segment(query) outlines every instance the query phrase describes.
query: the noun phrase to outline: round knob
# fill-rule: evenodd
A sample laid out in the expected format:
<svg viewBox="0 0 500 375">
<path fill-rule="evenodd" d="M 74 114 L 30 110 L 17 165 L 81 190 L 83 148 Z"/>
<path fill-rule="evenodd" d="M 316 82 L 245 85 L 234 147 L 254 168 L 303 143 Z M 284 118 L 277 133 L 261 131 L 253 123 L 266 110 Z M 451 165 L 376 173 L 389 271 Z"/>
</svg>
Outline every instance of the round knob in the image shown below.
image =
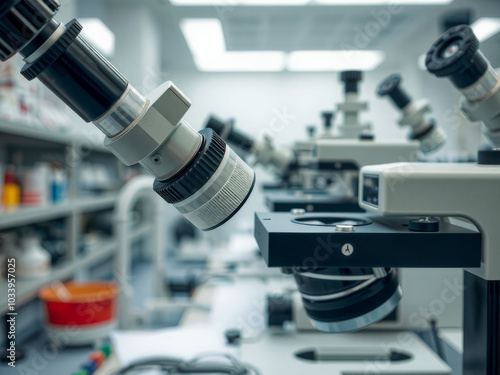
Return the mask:
<svg viewBox="0 0 500 375">
<path fill-rule="evenodd" d="M 439 222 L 437 219 L 433 218 L 425 217 L 426 218 L 414 219 L 410 220 L 409 223 L 409 230 L 419 232 L 438 232 L 439 230 Z"/>
<path fill-rule="evenodd" d="M 494 149 L 492 150 L 483 150 L 479 151 L 478 156 L 478 164 L 483 165 L 500 165 L 500 150 L 498 149 Z"/>
<path fill-rule="evenodd" d="M 370 134 L 366 133 L 364 134 L 360 134 L 359 136 L 359 140 L 364 141 L 373 141 L 375 140 L 375 136 L 374 134 Z"/>
</svg>

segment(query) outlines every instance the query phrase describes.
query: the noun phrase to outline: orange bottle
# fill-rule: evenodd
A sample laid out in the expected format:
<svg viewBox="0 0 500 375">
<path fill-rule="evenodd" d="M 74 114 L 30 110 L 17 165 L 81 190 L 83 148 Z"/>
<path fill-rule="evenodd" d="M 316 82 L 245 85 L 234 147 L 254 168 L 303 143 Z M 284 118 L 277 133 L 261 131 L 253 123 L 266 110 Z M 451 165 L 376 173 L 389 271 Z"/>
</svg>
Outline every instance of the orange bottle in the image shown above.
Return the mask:
<svg viewBox="0 0 500 375">
<path fill-rule="evenodd" d="M 2 195 L 2 204 L 4 208 L 8 211 L 15 210 L 19 206 L 20 202 L 20 188 L 18 184 L 16 184 L 15 179 L 14 171 L 12 167 L 8 167 L 6 171 Z"/>
</svg>

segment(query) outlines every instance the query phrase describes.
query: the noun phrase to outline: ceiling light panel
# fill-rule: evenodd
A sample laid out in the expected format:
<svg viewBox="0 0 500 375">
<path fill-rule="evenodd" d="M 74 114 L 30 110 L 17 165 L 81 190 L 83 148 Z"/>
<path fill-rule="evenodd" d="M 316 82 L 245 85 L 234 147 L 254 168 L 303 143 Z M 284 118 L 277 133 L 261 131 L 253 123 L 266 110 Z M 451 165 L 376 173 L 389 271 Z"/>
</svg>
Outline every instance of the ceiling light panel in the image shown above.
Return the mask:
<svg viewBox="0 0 500 375">
<path fill-rule="evenodd" d="M 483 17 L 485 18 L 480 18 L 473 23 L 471 27 L 480 42 L 483 42 L 500 32 L 500 18 L 493 18 Z"/>
<path fill-rule="evenodd" d="M 217 19 L 185 19 L 181 21 L 180 26 L 193 57 L 195 64 L 200 71 L 213 72 L 263 72 L 267 71 L 271 72 L 282 71 L 285 67 L 285 53 L 280 51 L 227 51 L 221 22 Z"/>
<path fill-rule="evenodd" d="M 315 0 L 314 3 L 318 5 L 356 6 L 359 5 L 391 5 L 396 6 L 409 5 L 444 5 L 452 3 L 455 0 L 401 0 L 397 1 L 391 0 Z"/>
<path fill-rule="evenodd" d="M 79 21 L 83 28 L 81 36 L 89 42 L 100 52 L 107 57 L 113 57 L 115 50 L 115 36 L 113 32 L 109 29 L 101 19 L 97 18 L 80 18 Z"/>
<path fill-rule="evenodd" d="M 170 4 L 177 6 L 300 6 L 307 5 L 313 2 L 312 0 L 170 0 Z"/>
<path fill-rule="evenodd" d="M 383 51 L 355 50 L 340 50 L 336 51 L 295 51 L 290 53 L 287 66 L 289 71 L 331 71 L 354 70 L 360 70 L 367 71 L 376 69 L 385 59 L 385 55 Z"/>
<path fill-rule="evenodd" d="M 170 4 L 177 6 L 294 6 L 317 5 L 348 6 L 367 5 L 395 5 L 394 0 L 170 0 Z M 399 0 L 396 5 L 441 5 L 450 4 L 454 0 Z"/>
</svg>

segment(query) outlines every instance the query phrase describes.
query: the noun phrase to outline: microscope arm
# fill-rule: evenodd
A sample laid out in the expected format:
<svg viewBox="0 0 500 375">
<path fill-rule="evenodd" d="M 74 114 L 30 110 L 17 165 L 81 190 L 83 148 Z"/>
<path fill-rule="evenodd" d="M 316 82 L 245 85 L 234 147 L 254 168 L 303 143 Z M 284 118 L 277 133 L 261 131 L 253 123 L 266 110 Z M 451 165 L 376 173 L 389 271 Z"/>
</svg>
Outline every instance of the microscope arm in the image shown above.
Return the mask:
<svg viewBox="0 0 500 375">
<path fill-rule="evenodd" d="M 497 245 L 500 241 L 500 235 L 496 218 L 500 208 L 500 203 L 497 198 L 500 187 L 500 170 L 497 166 L 491 165 L 436 163 L 393 163 L 395 164 L 377 165 L 364 167 L 360 173 L 360 207 L 383 216 L 459 217 L 469 220 L 482 234 L 482 264 L 480 269 L 470 270 L 486 279 L 500 280 L 500 271 L 497 266 L 500 262 L 500 250 Z"/>
</svg>

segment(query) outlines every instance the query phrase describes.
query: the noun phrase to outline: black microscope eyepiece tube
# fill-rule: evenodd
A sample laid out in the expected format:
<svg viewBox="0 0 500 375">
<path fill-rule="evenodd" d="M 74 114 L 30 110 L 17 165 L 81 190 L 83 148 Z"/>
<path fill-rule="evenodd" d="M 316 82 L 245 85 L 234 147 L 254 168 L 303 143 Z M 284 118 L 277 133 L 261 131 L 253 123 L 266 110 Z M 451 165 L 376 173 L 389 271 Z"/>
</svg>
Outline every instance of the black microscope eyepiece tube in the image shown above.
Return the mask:
<svg viewBox="0 0 500 375">
<path fill-rule="evenodd" d="M 60 24 L 53 19 L 47 23 L 33 39 L 32 42 L 29 43 L 21 50 L 18 52 L 25 58 L 34 54 L 45 41 L 49 39 L 56 31 Z"/>
<path fill-rule="evenodd" d="M 449 30 L 442 34 L 429 50 L 426 57 L 426 66 L 429 72 L 439 77 L 448 77 L 458 89 L 462 89 L 466 88 L 474 84 L 481 79 L 487 70 L 489 65 L 488 61 L 479 50 L 479 41 L 470 27 L 466 25 L 459 25 Z"/>
<path fill-rule="evenodd" d="M 408 105 L 411 101 L 410 97 L 401 87 L 402 77 L 398 74 L 392 74 L 383 81 L 379 86 L 377 92 L 378 96 L 389 96 L 393 102 L 398 108 L 402 109 Z"/>
<path fill-rule="evenodd" d="M 156 182 L 170 182 L 169 186 L 159 186 L 163 190 L 168 189 L 181 205 L 175 207 L 201 230 L 211 230 L 221 225 L 231 218 L 245 202 L 253 188 L 255 176 L 252 170 L 218 137 L 213 137 L 211 131 L 196 133 L 182 118 L 190 105 L 189 100 L 172 84 L 168 82 L 158 88 L 162 93 L 159 98 L 154 95 L 150 102 L 145 98 L 99 53 L 80 36 L 82 27 L 75 19 L 64 26 L 52 19 L 60 5 L 59 0 L 3 0 L 0 4 L 0 58 L 4 60 L 18 53 L 22 54 L 26 63 L 21 72 L 29 81 L 37 78 L 85 121 L 92 122 L 107 136 L 106 145 L 127 165 L 140 164 L 157 177 Z M 167 192 L 154 189 L 168 202 Z M 158 129 L 165 123 L 169 123 L 169 129 Z M 227 151 L 226 163 L 220 162 Z M 180 109 L 171 110 L 170 103 Z"/>
<path fill-rule="evenodd" d="M 333 122 L 335 114 L 334 112 L 326 111 L 327 112 L 322 112 L 321 115 L 323 119 L 324 123 L 324 128 L 327 129 L 331 129 L 333 125 Z"/>
<path fill-rule="evenodd" d="M 342 71 L 340 77 L 341 81 L 345 83 L 345 93 L 358 93 L 359 91 L 358 84 L 362 79 L 362 72 L 360 71 Z"/>
<path fill-rule="evenodd" d="M 125 93 L 129 85 L 127 80 L 99 53 L 79 36 L 82 26 L 75 20 L 68 23 L 65 27 L 53 19 L 61 4 L 58 0 L 4 0 L 0 6 L 0 58 L 3 62 L 17 53 L 22 55 L 26 63 L 21 72 L 29 81 L 38 78 L 86 122 L 96 121 L 106 114 Z"/>
<path fill-rule="evenodd" d="M 66 29 L 56 42 L 33 63 L 25 65 L 21 72 L 28 80 L 38 79 L 42 82 L 61 99 L 86 122 L 95 121 L 105 114 L 121 98 L 128 86 L 128 81 L 100 54 L 83 39 L 79 35 L 83 27 L 74 19 L 66 25 Z"/>
<path fill-rule="evenodd" d="M 26 47 L 45 27 L 53 18 L 60 7 L 60 2 L 57 0 L 3 0 L 0 6 L 0 60 L 5 61 Z"/>
<path fill-rule="evenodd" d="M 218 135 L 232 145 L 237 147 L 246 152 L 250 152 L 254 145 L 255 141 L 251 138 L 235 129 L 231 123 L 225 123 L 212 116 L 209 119 L 206 125 L 206 128 L 209 128 L 215 131 Z"/>
</svg>

